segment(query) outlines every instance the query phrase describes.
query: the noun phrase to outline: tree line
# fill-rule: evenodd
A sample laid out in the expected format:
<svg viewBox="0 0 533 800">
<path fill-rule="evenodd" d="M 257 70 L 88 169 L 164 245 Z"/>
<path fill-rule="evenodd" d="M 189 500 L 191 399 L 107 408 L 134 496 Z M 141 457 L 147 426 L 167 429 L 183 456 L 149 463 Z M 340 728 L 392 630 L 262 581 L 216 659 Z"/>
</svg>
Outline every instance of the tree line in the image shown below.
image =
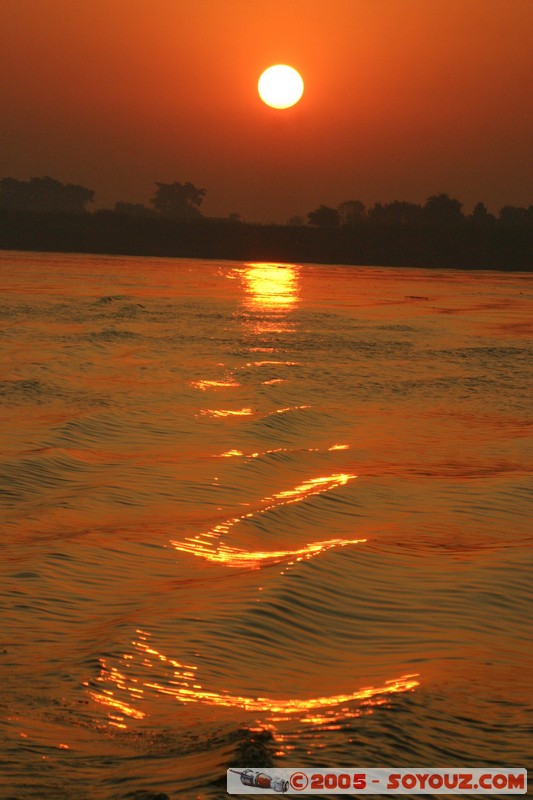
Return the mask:
<svg viewBox="0 0 533 800">
<path fill-rule="evenodd" d="M 353 227 L 367 223 L 401 225 L 425 223 L 455 225 L 468 221 L 481 225 L 492 225 L 498 223 L 533 225 L 533 205 L 526 207 L 504 206 L 500 211 L 498 217 L 490 213 L 483 202 L 478 202 L 470 215 L 464 215 L 463 204 L 457 199 L 442 193 L 428 198 L 424 204 L 396 200 L 388 203 L 378 203 L 367 209 L 361 201 L 346 201 L 335 207 L 322 205 L 307 214 L 307 224 L 319 227 L 332 228 L 344 226 Z M 289 221 L 292 225 L 304 224 L 303 219 L 296 217 Z"/>
<path fill-rule="evenodd" d="M 95 192 L 80 185 L 64 184 L 48 176 L 23 181 L 12 178 L 4 178 L 0 180 L 0 210 L 80 214 L 88 211 L 88 205 L 94 201 Z M 176 182 L 168 184 L 157 182 L 154 197 L 150 200 L 151 208 L 140 203 L 117 202 L 113 210 L 118 214 L 145 217 L 156 216 L 193 220 L 203 217 L 199 209 L 206 193 L 206 189 L 200 189 L 189 182 L 184 183 Z"/>
<path fill-rule="evenodd" d="M 287 223 L 289 227 L 300 227 L 306 225 L 318 228 L 350 228 L 367 224 L 382 225 L 408 225 L 427 224 L 457 225 L 468 221 L 479 226 L 490 226 L 499 223 L 506 225 L 533 226 L 533 205 L 522 207 L 507 205 L 500 209 L 498 216 L 490 213 L 483 202 L 477 202 L 471 214 L 465 215 L 462 202 L 442 192 L 428 198 L 424 204 L 396 200 L 386 203 L 377 203 L 368 209 L 361 200 L 347 200 L 334 207 L 323 205 L 307 213 L 307 219 L 297 216 L 291 218 Z M 94 202 L 95 191 L 76 184 L 65 184 L 48 176 L 23 181 L 12 178 L 0 179 L 0 206 L 1 210 L 78 214 L 88 213 L 88 205 Z M 160 218 L 192 221 L 204 218 L 200 208 L 207 192 L 188 181 L 184 183 L 176 181 L 170 183 L 156 182 L 156 189 L 149 205 L 120 201 L 116 203 L 113 209 L 96 212 L 100 214 L 111 213 L 127 217 Z M 230 221 L 240 222 L 240 216 L 234 213 L 229 216 Z"/>
</svg>

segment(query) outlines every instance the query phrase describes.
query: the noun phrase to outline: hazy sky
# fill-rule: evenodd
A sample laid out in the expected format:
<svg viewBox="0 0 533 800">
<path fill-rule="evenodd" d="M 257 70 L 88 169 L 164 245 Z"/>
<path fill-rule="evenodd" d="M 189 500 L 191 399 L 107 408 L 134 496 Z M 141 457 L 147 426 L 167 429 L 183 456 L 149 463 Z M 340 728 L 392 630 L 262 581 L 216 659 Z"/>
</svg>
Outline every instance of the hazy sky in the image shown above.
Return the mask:
<svg viewBox="0 0 533 800">
<path fill-rule="evenodd" d="M 285 222 L 292 214 L 304 215 L 321 203 L 335 205 L 347 199 L 361 199 L 366 205 L 400 198 L 420 202 L 436 192 L 447 192 L 464 201 L 467 210 L 480 199 L 495 211 L 505 204 L 529 205 L 532 199 L 532 60 L 533 0 L 0 0 L 0 177 L 26 178 L 44 175 L 96 189 L 96 207 L 111 206 L 118 200 L 148 202 L 156 182 L 189 181 L 208 190 L 203 210 L 212 216 L 238 212 L 246 219 Z M 257 93 L 257 79 L 266 66 L 282 62 L 299 69 L 306 84 L 302 101 L 295 108 L 278 112 L 262 104 Z"/>
</svg>

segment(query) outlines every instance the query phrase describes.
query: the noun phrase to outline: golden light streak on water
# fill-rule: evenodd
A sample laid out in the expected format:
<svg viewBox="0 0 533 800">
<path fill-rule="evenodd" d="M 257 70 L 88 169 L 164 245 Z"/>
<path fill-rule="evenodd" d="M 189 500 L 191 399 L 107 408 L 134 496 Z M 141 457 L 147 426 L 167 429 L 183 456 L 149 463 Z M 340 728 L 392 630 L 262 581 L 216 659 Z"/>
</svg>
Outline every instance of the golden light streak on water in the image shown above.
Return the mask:
<svg viewBox="0 0 533 800">
<path fill-rule="evenodd" d="M 266 455 L 271 454 L 282 452 L 288 452 L 288 448 L 275 448 L 269 450 L 246 453 L 242 451 L 234 449 L 227 451 L 221 454 L 214 456 L 217 457 L 235 457 L 256 458 L 262 455 Z M 306 451 L 311 452 L 317 452 L 319 448 L 305 448 Z"/>
<path fill-rule="evenodd" d="M 327 491 L 346 484 L 351 480 L 358 476 L 351 474 L 341 474 L 343 473 L 329 476 L 310 479 L 292 489 L 283 491 L 273 495 L 273 499 L 282 499 L 288 502 L 294 499 L 298 501 L 307 496 Z"/>
<path fill-rule="evenodd" d="M 264 366 L 274 365 L 279 366 L 299 366 L 298 362 L 292 361 L 268 360 L 259 360 L 261 361 L 247 362 L 246 365 L 248 367 L 255 366 L 259 367 Z"/>
<path fill-rule="evenodd" d="M 221 409 L 202 409 L 200 413 L 203 415 L 208 415 L 214 417 L 220 417 L 243 416 L 250 416 L 255 412 L 250 408 L 243 408 L 239 410 Z"/>
<path fill-rule="evenodd" d="M 188 544 L 172 542 L 175 548 L 182 552 L 188 552 L 212 562 L 222 563 L 229 567 L 254 566 L 262 562 L 278 562 L 293 557 L 298 561 L 315 556 L 329 549 L 337 547 L 344 547 L 350 544 L 365 543 L 367 539 L 333 539 L 329 540 L 311 543 L 299 549 L 291 550 L 265 551 L 250 552 L 225 545 L 219 545 L 215 551 L 211 551 L 194 540 L 189 540 Z"/>
<path fill-rule="evenodd" d="M 364 539 L 335 539 L 307 544 L 303 547 L 290 550 L 265 552 L 261 551 L 251 552 L 225 544 L 219 544 L 220 537 L 229 533 L 234 526 L 259 514 L 263 514 L 279 506 L 300 502 L 310 496 L 323 493 L 347 484 L 358 476 L 346 473 L 342 473 L 329 476 L 312 478 L 293 488 L 279 492 L 265 498 L 258 509 L 216 524 L 205 533 L 179 540 L 171 540 L 170 544 L 177 550 L 201 557 L 209 561 L 221 563 L 231 567 L 242 566 L 246 564 L 255 569 L 262 563 L 277 562 L 292 557 L 309 558 L 329 548 L 367 541 Z"/>
<path fill-rule="evenodd" d="M 303 405 L 293 406 L 280 408 L 266 414 L 266 416 L 270 416 L 276 414 L 281 414 L 297 410 L 302 410 L 307 409 L 312 406 L 304 404 Z"/>
<path fill-rule="evenodd" d="M 202 409 L 200 414 L 215 417 L 244 416 L 249 416 L 254 413 L 253 409 L 246 407 L 237 410 L 221 409 Z M 301 405 L 286 407 L 273 410 L 263 415 L 266 417 L 287 413 L 293 411 L 304 410 L 310 408 L 310 406 L 306 404 Z"/>
<path fill-rule="evenodd" d="M 265 697 L 251 698 L 240 696 L 223 695 L 216 692 L 201 691 L 190 689 L 178 689 L 175 693 L 176 698 L 184 702 L 198 702 L 210 705 L 240 708 L 247 711 L 289 714 L 296 714 L 319 708 L 338 705 L 342 703 L 364 700 L 383 694 L 389 695 L 409 691 L 419 686 L 420 682 L 411 676 L 402 676 L 377 687 L 368 687 L 349 693 L 338 695 L 313 698 L 302 700 L 293 699 L 279 700 Z M 156 684 L 151 684 L 152 688 L 170 694 L 174 693 Z"/>
<path fill-rule="evenodd" d="M 284 452 L 291 452 L 291 448 L 280 447 L 261 451 L 244 453 L 243 451 L 236 449 L 231 449 L 220 454 L 216 454 L 212 457 L 221 458 L 221 457 L 228 458 L 233 457 L 256 458 L 260 456 Z M 350 446 L 347 444 L 336 444 L 327 448 L 327 451 L 347 450 Z M 306 448 L 297 448 L 301 452 L 321 452 L 321 448 L 315 447 L 310 447 Z"/>
<path fill-rule="evenodd" d="M 208 389 L 225 388 L 235 388 L 241 386 L 238 382 L 234 380 L 228 380 L 224 381 L 220 380 L 206 380 L 196 380 L 191 382 L 191 386 L 204 391 Z"/>
<path fill-rule="evenodd" d="M 383 702 L 384 697 L 416 689 L 420 684 L 418 673 L 411 673 L 386 681 L 381 686 L 365 686 L 353 691 L 330 696 L 326 695 L 303 699 L 295 698 L 282 699 L 263 696 L 252 697 L 204 689 L 198 681 L 197 667 L 193 665 L 183 665 L 159 651 L 153 646 L 140 639 L 132 640 L 133 659 L 141 658 L 144 667 L 152 668 L 153 664 L 143 657 L 150 653 L 161 665 L 172 665 L 178 668 L 161 675 L 157 680 L 145 680 L 141 683 L 145 689 L 152 690 L 158 694 L 173 697 L 181 703 L 193 703 L 239 709 L 252 712 L 263 712 L 282 716 L 268 719 L 273 722 L 279 722 L 289 715 L 303 714 L 301 721 L 317 725 L 325 721 L 329 724 L 354 715 L 354 710 L 349 708 L 334 709 L 334 707 L 357 701 L 366 704 Z M 132 694 L 129 702 L 116 700 L 113 691 L 104 689 L 101 694 L 90 690 L 89 695 L 97 702 L 108 706 L 114 711 L 120 711 L 132 719 L 143 719 L 146 714 L 130 704 L 139 699 Z M 98 681 L 115 684 L 118 670 L 108 667 L 105 659 L 101 659 L 101 671 Z M 126 724 L 122 717 L 109 713 L 109 724 L 122 727 Z M 312 710 L 333 709 L 333 714 L 309 714 Z M 131 693 L 133 688 L 127 683 L 120 688 Z"/>
<path fill-rule="evenodd" d="M 254 311 L 287 310 L 295 306 L 298 302 L 299 280 L 298 282 L 299 270 L 295 265 L 268 263 L 250 263 L 242 270 L 245 292 L 243 302 L 246 308 Z"/>
<path fill-rule="evenodd" d="M 146 715 L 145 713 L 134 708 L 130 705 L 113 697 L 111 693 L 101 693 L 90 691 L 89 694 L 95 701 L 111 708 L 119 711 L 126 715 L 135 719 L 143 719 Z M 111 717 L 111 719 L 118 719 L 115 717 Z"/>
</svg>

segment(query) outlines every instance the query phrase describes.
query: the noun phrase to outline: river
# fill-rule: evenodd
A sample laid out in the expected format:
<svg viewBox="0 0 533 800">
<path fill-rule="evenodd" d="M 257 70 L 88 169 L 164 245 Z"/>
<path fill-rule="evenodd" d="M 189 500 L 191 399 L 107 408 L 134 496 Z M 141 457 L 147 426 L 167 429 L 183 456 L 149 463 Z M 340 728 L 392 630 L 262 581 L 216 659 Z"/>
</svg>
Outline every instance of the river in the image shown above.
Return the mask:
<svg viewBox="0 0 533 800">
<path fill-rule="evenodd" d="M 191 800 L 225 798 L 224 772 L 231 763 L 249 767 L 526 766 L 531 751 L 532 673 L 532 389 L 533 275 L 524 273 L 252 263 L 6 252 L 0 253 L 1 441 L 2 571 L 0 797 L 116 800 L 145 790 Z"/>
</svg>

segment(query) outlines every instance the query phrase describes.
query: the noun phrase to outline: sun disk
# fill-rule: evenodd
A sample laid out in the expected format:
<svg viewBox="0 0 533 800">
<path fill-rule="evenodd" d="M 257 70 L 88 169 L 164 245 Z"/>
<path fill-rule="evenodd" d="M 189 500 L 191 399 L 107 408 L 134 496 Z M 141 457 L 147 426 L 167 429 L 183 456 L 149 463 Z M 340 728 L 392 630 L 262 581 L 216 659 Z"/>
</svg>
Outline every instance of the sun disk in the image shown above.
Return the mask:
<svg viewBox="0 0 533 800">
<path fill-rule="evenodd" d="M 259 80 L 258 85 L 258 92 L 263 102 L 273 108 L 280 109 L 285 109 L 291 107 L 297 103 L 302 96 L 304 88 L 304 83 L 299 73 L 293 68 L 286 65 L 278 64 L 271 67 L 264 71 Z"/>
</svg>

